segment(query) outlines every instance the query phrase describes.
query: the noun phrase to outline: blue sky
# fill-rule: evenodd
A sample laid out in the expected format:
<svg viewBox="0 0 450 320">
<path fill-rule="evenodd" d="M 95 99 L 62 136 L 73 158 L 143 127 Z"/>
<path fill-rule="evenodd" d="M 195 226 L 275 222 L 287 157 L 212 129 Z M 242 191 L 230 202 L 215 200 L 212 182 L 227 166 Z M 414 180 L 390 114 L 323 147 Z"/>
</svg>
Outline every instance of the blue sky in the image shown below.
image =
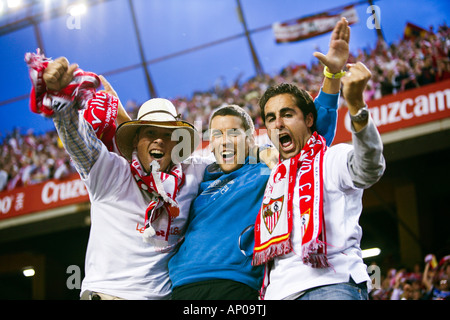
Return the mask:
<svg viewBox="0 0 450 320">
<path fill-rule="evenodd" d="M 148 68 L 159 97 L 172 98 L 178 96 L 189 96 L 194 90 L 208 90 L 221 76 L 229 84 L 241 73 L 244 79 L 252 77 L 255 73 L 246 39 L 242 37 L 194 52 L 162 61 L 156 59 L 177 52 L 242 33 L 243 29 L 236 12 L 236 0 L 133 0 L 140 29 L 146 60 L 155 60 Z M 127 0 L 113 0 L 91 7 L 80 19 L 79 28 L 71 29 L 67 27 L 68 15 L 45 21 L 39 25 L 46 54 L 54 58 L 65 56 L 72 62 L 78 63 L 81 68 L 100 74 L 134 65 L 139 63 L 139 53 Z M 1 136 L 18 126 L 23 131 L 32 127 L 37 134 L 54 128 L 52 122 L 30 112 L 27 99 L 7 104 L 1 103 L 27 94 L 30 89 L 27 69 L 23 59 L 26 52 L 35 51 L 37 44 L 33 27 L 23 29 L 0 37 L 0 127 Z M 450 10 L 450 1 L 442 0 L 380 0 L 374 2 L 381 8 L 381 26 L 388 43 L 401 39 L 405 25 L 409 21 L 425 28 L 443 24 Z M 352 0 L 323 0 L 319 1 L 289 0 L 241 0 L 247 24 L 250 30 L 280 22 L 313 14 L 353 2 Z M 252 40 L 265 72 L 273 75 L 291 62 L 310 64 L 315 58 L 311 55 L 317 47 L 326 52 L 330 34 L 299 42 L 279 45 L 275 43 L 271 29 L 252 34 Z M 124 103 L 129 100 L 144 101 L 150 98 L 142 68 L 137 68 L 114 74 L 108 77 Z M 368 3 L 357 6 L 360 22 L 352 26 L 351 51 L 356 52 L 357 48 L 373 47 L 376 40 L 375 30 L 366 27 Z M 0 17 L 0 26 L 5 21 Z"/>
</svg>

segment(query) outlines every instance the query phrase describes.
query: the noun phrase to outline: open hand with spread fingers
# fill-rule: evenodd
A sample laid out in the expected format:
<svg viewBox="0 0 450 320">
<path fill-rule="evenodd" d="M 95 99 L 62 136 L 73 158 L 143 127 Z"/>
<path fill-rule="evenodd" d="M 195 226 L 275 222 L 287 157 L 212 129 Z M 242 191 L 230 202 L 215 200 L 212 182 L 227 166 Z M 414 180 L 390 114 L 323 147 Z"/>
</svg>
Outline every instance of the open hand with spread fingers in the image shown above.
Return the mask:
<svg viewBox="0 0 450 320">
<path fill-rule="evenodd" d="M 322 64 L 327 67 L 329 72 L 334 74 L 340 72 L 344 67 L 347 62 L 349 54 L 350 28 L 348 22 L 345 18 L 341 18 L 341 19 L 336 25 L 332 32 L 329 47 L 329 52 L 325 55 L 319 52 L 314 52 L 314 56 L 319 59 Z"/>
</svg>

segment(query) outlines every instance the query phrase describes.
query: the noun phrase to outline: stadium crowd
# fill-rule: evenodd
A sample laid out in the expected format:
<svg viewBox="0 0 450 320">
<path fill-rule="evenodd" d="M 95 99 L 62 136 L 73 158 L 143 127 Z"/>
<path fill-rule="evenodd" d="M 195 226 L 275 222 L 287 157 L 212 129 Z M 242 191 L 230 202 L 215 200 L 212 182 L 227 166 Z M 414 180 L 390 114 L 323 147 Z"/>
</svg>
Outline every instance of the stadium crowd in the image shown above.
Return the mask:
<svg viewBox="0 0 450 320">
<path fill-rule="evenodd" d="M 11 190 L 18 187 L 39 183 L 52 178 L 59 179 L 77 171 L 72 165 L 70 159 L 61 144 L 56 131 L 50 131 L 42 135 L 34 135 L 31 129 L 25 134 L 21 134 L 17 129 L 4 138 L 1 147 L 0 174 L 0 191 L 7 190 Z"/>
<path fill-rule="evenodd" d="M 394 269 L 394 268 L 388 270 L 387 273 L 381 275 L 380 284 L 373 283 L 374 287 L 370 292 L 368 297 L 372 300 L 450 300 L 450 287 L 449 283 L 450 273 L 450 256 L 444 256 L 438 264 L 436 258 L 433 254 L 428 254 L 425 258 L 425 268 L 421 271 L 421 264 L 416 264 L 413 270 L 409 270 L 405 268 Z M 372 277 L 373 282 L 375 282 L 374 278 Z"/>
<path fill-rule="evenodd" d="M 373 73 L 366 92 L 366 101 L 450 78 L 450 29 L 443 23 L 436 32 L 431 31 L 424 36 L 406 37 L 390 45 L 380 40 L 373 49 L 364 49 L 350 55 L 349 62 L 363 61 Z M 206 129 L 209 115 L 212 110 L 224 104 L 237 104 L 244 107 L 252 117 L 257 129 L 263 126 L 259 113 L 258 100 L 267 87 L 275 83 L 286 82 L 296 83 L 299 87 L 308 89 L 313 96 L 318 92 L 323 80 L 322 67 L 318 61 L 309 67 L 303 64 L 290 64 L 275 75 L 258 76 L 242 82 L 239 76 L 230 87 L 219 82 L 215 87 L 207 91 L 193 93 L 192 97 L 179 97 L 172 99 L 183 118 L 201 128 Z M 41 182 L 51 178 L 59 178 L 75 171 L 59 141 L 56 131 L 37 136 L 30 130 L 24 135 L 18 129 L 11 133 L 0 132 L 1 145 L 0 154 L 0 191 L 13 189 L 13 188 Z M 140 105 L 133 101 L 128 101 L 125 106 L 131 117 L 135 118 Z"/>
</svg>

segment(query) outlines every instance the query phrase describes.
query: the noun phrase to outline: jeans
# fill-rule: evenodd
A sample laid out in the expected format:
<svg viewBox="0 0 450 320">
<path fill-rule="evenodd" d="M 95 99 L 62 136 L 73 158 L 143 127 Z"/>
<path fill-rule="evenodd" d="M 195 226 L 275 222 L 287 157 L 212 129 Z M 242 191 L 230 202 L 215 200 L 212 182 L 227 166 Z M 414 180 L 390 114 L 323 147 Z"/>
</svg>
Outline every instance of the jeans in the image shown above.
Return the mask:
<svg viewBox="0 0 450 320">
<path fill-rule="evenodd" d="M 82 293 L 80 300 L 126 300 L 118 297 L 105 294 L 97 292 L 87 290 Z"/>
<path fill-rule="evenodd" d="M 365 282 L 357 284 L 352 280 L 348 282 L 322 286 L 306 290 L 304 294 L 300 296 L 297 300 L 368 300 L 368 294 L 367 287 Z"/>
</svg>

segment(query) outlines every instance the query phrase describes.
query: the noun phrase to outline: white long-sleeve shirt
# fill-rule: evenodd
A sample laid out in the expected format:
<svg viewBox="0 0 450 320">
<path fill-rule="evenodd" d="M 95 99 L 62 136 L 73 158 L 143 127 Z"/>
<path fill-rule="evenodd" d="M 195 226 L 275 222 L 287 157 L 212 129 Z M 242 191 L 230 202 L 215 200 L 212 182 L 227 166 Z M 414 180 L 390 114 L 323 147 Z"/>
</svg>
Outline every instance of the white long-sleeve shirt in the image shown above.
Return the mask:
<svg viewBox="0 0 450 320">
<path fill-rule="evenodd" d="M 287 299 L 296 297 L 305 290 L 315 287 L 345 282 L 349 281 L 350 277 L 357 283 L 370 281 L 366 266 L 363 261 L 360 246 L 362 230 L 359 224 L 359 219 L 362 209 L 362 201 L 363 189 L 367 188 L 377 182 L 384 172 L 385 162 L 382 152 L 383 147 L 380 136 L 371 118 L 369 118 L 369 124 L 358 133 L 353 132 L 353 145 L 341 144 L 330 147 L 325 154 L 323 172 L 323 209 L 326 229 L 327 256 L 332 268 L 321 269 L 308 266 L 303 263 L 301 257 L 301 227 L 299 207 L 299 192 L 294 192 L 294 218 L 291 238 L 293 245 L 293 252 L 274 259 L 274 264 L 270 271 L 269 278 L 270 283 L 267 288 L 265 299 Z M 297 174 L 296 190 L 298 190 L 299 176 Z"/>
<path fill-rule="evenodd" d="M 170 297 L 171 287 L 168 270 L 168 262 L 174 251 L 160 252 L 152 245 L 143 241 L 142 236 L 146 211 L 149 201 L 145 194 L 138 187 L 131 173 L 130 165 L 123 157 L 108 151 L 101 141 L 97 139 L 91 125 L 87 123 L 77 110 L 70 106 L 57 112 L 53 119 L 59 135 L 64 145 L 87 188 L 91 204 L 91 227 L 85 262 L 85 277 L 82 283 L 81 293 L 88 290 L 128 299 L 138 300 L 145 299 L 166 299 Z M 206 162 L 198 165 L 182 164 L 185 181 L 176 198 L 180 208 L 180 214 L 171 224 L 171 237 L 182 237 L 191 202 L 197 195 L 199 183 L 202 179 Z"/>
</svg>

